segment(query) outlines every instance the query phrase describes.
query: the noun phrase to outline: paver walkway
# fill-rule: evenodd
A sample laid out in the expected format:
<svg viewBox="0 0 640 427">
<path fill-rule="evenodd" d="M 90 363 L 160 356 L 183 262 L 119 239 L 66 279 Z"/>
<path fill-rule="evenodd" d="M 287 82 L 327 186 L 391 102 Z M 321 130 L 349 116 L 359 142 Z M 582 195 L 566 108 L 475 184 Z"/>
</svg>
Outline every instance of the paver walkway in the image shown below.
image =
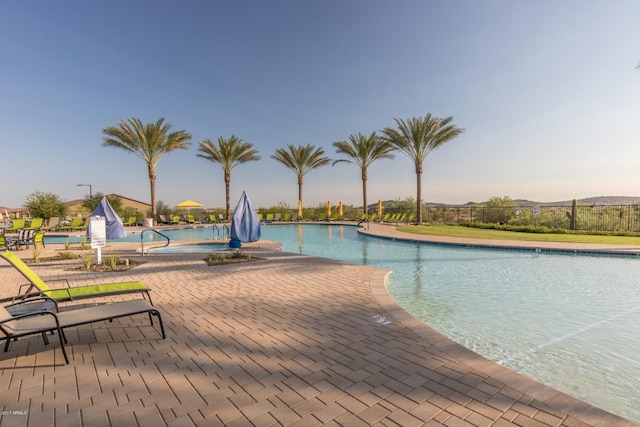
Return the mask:
<svg viewBox="0 0 640 427">
<path fill-rule="evenodd" d="M 72 285 L 125 280 L 142 280 L 152 289 L 153 301 L 162 314 L 168 337 L 163 341 L 144 315 L 67 330 L 70 364 L 66 366 L 55 338 L 45 347 L 39 337 L 24 338 L 13 343 L 10 352 L 0 354 L 0 426 L 89 426 L 114 425 L 125 426 L 311 426 L 318 425 L 351 426 L 509 426 L 625 426 L 631 423 L 512 372 L 469 351 L 429 329 L 398 307 L 384 289 L 386 270 L 271 250 L 266 244 L 246 249 L 261 259 L 250 263 L 209 267 L 203 263 L 201 254 L 144 257 L 148 262 L 126 272 L 101 274 L 64 271 L 69 265 L 80 261 L 50 262 L 33 267 L 44 279 L 68 278 Z M 22 279 L 13 268 L 0 263 L 0 297 L 13 295 Z M 109 245 L 109 249 L 125 255 L 127 244 Z"/>
</svg>

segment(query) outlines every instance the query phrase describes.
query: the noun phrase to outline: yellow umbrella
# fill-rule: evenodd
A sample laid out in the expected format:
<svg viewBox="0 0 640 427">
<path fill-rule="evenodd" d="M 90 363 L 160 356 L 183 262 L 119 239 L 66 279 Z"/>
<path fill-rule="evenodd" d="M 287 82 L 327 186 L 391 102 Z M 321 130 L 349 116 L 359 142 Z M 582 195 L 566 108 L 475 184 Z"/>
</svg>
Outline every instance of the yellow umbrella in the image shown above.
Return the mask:
<svg viewBox="0 0 640 427">
<path fill-rule="evenodd" d="M 382 216 L 382 202 L 383 201 L 379 200 L 378 201 L 377 216 L 380 217 Z"/>
<path fill-rule="evenodd" d="M 298 204 L 298 220 L 301 220 L 302 218 L 303 213 L 302 208 L 302 203 L 299 199 Z"/>
<path fill-rule="evenodd" d="M 204 206 L 200 203 L 196 201 L 190 200 L 186 200 L 176 205 L 176 207 L 181 208 L 186 208 L 201 207 Z"/>
<path fill-rule="evenodd" d="M 202 207 L 203 205 L 199 202 L 188 199 L 176 205 L 176 207 L 181 208 L 188 208 L 189 215 L 191 212 L 191 208 L 198 207 Z"/>
<path fill-rule="evenodd" d="M 342 219 L 343 215 L 343 205 L 342 201 L 339 201 L 338 212 L 339 218 Z"/>
<path fill-rule="evenodd" d="M 327 203 L 327 219 L 330 219 L 331 215 L 331 204 L 330 199 Z"/>
</svg>

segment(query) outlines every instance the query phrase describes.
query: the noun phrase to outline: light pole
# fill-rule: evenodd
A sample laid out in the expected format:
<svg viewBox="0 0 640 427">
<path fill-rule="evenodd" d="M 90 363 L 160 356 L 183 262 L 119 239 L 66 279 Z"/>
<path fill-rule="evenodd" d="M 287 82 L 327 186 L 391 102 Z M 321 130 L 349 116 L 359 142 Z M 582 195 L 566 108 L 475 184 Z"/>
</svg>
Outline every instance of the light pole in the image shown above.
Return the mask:
<svg viewBox="0 0 640 427">
<path fill-rule="evenodd" d="M 77 186 L 88 186 L 90 191 L 90 198 L 92 198 L 92 185 L 90 184 L 77 184 Z"/>
</svg>

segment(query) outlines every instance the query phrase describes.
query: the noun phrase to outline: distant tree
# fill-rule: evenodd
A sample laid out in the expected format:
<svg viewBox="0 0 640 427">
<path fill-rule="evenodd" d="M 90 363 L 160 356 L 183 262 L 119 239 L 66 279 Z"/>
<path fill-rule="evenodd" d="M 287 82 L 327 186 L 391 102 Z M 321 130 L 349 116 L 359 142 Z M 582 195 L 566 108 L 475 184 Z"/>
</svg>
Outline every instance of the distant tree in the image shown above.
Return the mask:
<svg viewBox="0 0 640 427">
<path fill-rule="evenodd" d="M 289 144 L 286 149 L 281 148 L 277 149 L 271 157 L 284 165 L 295 173 L 298 179 L 298 201 L 302 203 L 302 192 L 304 177 L 311 170 L 327 165 L 331 161 L 328 157 L 323 157 L 325 153 L 322 148 L 317 148 L 313 145 L 309 144 L 305 146 L 296 146 Z"/>
<path fill-rule="evenodd" d="M 90 213 L 94 211 L 99 204 L 103 197 L 105 197 L 103 193 L 99 192 L 94 194 L 92 195 L 94 196 L 86 195 L 81 205 Z M 110 195 L 106 196 L 109 203 L 116 213 L 120 214 L 122 209 L 122 201 L 120 197 L 116 195 Z"/>
<path fill-rule="evenodd" d="M 148 123 L 143 125 L 139 118 L 130 118 L 125 121 L 121 120 L 117 126 L 110 126 L 104 129 L 103 145 L 119 148 L 134 154 L 145 162 L 147 166 L 150 184 L 151 202 L 151 214 L 154 221 L 156 220 L 156 165 L 160 158 L 166 154 L 177 149 L 187 149 L 191 141 L 191 135 L 183 130 L 170 133 L 171 124 L 164 124 L 164 118 L 160 118 L 154 123 Z"/>
<path fill-rule="evenodd" d="M 421 201 L 423 165 L 426 158 L 431 152 L 461 134 L 464 130 L 451 124 L 453 118 L 449 117 L 442 119 L 432 117 L 429 112 L 424 118 L 412 118 L 405 120 L 394 118 L 397 128 L 383 128 L 382 133 L 382 139 L 393 145 L 397 149 L 405 153 L 414 163 L 417 183 L 416 200 L 416 218 L 417 224 L 422 224 L 422 199 Z"/>
<path fill-rule="evenodd" d="M 518 204 L 508 196 L 502 197 L 493 196 L 485 203 L 484 210 L 484 222 L 491 223 L 507 223 L 511 217 L 515 215 L 515 213 L 518 208 Z"/>
<path fill-rule="evenodd" d="M 381 139 L 373 132 L 368 137 L 360 133 L 348 137 L 349 141 L 341 141 L 332 143 L 337 153 L 347 155 L 350 159 L 342 159 L 334 160 L 332 165 L 342 162 L 351 163 L 360 167 L 361 173 L 362 185 L 363 205 L 364 213 L 368 215 L 367 194 L 367 189 L 368 169 L 373 162 L 379 159 L 394 159 L 395 157 L 391 152 L 396 149 L 390 143 Z"/>
<path fill-rule="evenodd" d="M 57 194 L 36 191 L 28 196 L 23 207 L 28 209 L 32 217 L 39 217 L 48 220 L 52 217 L 64 217 L 67 212 L 67 206 Z"/>
<path fill-rule="evenodd" d="M 199 146 L 197 157 L 203 158 L 217 164 L 222 168 L 224 175 L 226 202 L 226 219 L 230 221 L 230 192 L 231 170 L 236 166 L 251 161 L 257 161 L 261 159 L 251 143 L 247 143 L 233 135 L 227 139 L 220 137 L 217 138 L 217 146 L 209 139 L 205 139 Z"/>
<path fill-rule="evenodd" d="M 172 208 L 162 200 L 158 200 L 156 204 L 157 206 L 157 214 L 160 215 L 164 215 L 166 219 L 171 219 L 173 212 Z"/>
</svg>

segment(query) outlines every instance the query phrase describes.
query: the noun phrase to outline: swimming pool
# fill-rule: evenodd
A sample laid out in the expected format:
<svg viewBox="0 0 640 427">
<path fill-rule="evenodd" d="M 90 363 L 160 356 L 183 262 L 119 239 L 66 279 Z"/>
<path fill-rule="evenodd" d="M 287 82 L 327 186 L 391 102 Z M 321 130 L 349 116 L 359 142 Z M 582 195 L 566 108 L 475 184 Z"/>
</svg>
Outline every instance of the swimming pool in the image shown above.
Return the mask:
<svg viewBox="0 0 640 427">
<path fill-rule="evenodd" d="M 389 292 L 402 307 L 431 327 L 479 354 L 576 397 L 631 420 L 640 422 L 640 400 L 637 396 L 640 377 L 640 286 L 637 279 L 640 275 L 640 259 L 632 257 L 612 257 L 471 248 L 394 241 L 357 234 L 356 227 L 308 224 L 278 225 L 263 226 L 262 239 L 282 242 L 284 251 L 327 257 L 393 270 L 393 274 L 389 280 Z M 171 240 L 211 238 L 212 228 L 199 227 L 170 233 Z M 131 241 L 140 242 L 137 234 Z"/>
</svg>

